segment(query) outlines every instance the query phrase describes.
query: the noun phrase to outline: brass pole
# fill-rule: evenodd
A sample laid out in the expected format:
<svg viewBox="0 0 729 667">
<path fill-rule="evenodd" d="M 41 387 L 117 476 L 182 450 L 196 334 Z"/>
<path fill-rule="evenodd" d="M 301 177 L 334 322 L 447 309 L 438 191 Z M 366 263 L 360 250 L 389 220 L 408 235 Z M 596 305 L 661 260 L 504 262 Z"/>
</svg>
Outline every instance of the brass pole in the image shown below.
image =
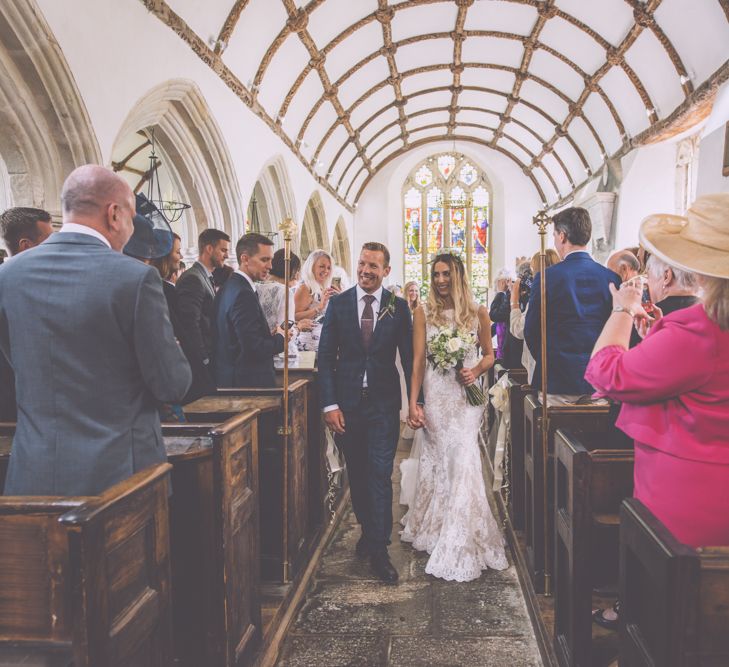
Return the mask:
<svg viewBox="0 0 729 667">
<path fill-rule="evenodd" d="M 540 238 L 540 335 L 542 415 L 542 442 L 543 506 L 544 544 L 544 596 L 552 596 L 552 566 L 551 537 L 548 528 L 549 513 L 550 509 L 548 499 L 548 477 L 549 455 L 548 447 L 549 419 L 547 400 L 547 331 L 546 286 L 546 239 L 547 227 L 552 220 L 545 211 L 541 211 L 533 218 L 533 223 L 537 225 Z"/>
<path fill-rule="evenodd" d="M 282 493 L 283 533 L 282 537 L 283 557 L 283 583 L 290 582 L 290 567 L 288 546 L 288 462 L 291 443 L 290 439 L 291 431 L 289 419 L 289 367 L 288 344 L 289 322 L 289 295 L 291 244 L 295 230 L 295 224 L 291 218 L 287 218 L 280 224 L 280 229 L 283 235 L 285 257 L 284 284 L 284 346 L 283 391 L 283 424 L 279 431 L 283 438 L 284 445 L 282 458 L 283 476 L 284 481 Z"/>
</svg>

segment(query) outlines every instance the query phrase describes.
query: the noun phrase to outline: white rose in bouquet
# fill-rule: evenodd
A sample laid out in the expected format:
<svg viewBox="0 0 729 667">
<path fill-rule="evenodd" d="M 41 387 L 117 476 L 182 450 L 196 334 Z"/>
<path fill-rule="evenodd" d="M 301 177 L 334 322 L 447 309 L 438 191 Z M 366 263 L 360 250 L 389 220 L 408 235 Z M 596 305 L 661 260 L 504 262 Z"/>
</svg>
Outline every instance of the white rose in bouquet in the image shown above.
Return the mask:
<svg viewBox="0 0 729 667">
<path fill-rule="evenodd" d="M 462 347 L 462 343 L 461 339 L 457 337 L 453 337 L 448 340 L 446 345 L 448 352 L 455 353 L 459 351 Z"/>
</svg>

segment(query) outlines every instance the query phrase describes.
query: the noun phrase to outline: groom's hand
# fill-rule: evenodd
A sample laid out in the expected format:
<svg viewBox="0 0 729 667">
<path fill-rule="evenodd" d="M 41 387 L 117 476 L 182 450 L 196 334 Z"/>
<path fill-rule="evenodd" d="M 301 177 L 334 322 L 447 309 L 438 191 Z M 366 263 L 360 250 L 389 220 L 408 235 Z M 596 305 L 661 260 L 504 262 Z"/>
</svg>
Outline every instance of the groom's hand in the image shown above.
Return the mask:
<svg viewBox="0 0 729 667">
<path fill-rule="evenodd" d="M 345 434 L 345 421 L 343 413 L 340 409 L 336 409 L 324 413 L 324 420 L 326 425 L 337 434 Z"/>
</svg>

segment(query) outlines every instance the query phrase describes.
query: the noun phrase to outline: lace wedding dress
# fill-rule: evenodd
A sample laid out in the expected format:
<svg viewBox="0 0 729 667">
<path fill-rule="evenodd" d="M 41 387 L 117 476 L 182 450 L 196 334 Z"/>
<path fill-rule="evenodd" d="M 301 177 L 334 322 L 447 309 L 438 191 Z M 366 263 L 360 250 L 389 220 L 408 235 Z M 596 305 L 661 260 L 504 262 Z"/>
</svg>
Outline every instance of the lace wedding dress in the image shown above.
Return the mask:
<svg viewBox="0 0 729 667">
<path fill-rule="evenodd" d="M 415 496 L 406 515 L 402 519 L 404 529 L 401 534 L 402 541 L 412 543 L 415 549 L 427 551 L 430 555 L 425 572 L 446 580 L 463 582 L 477 579 L 486 568 L 500 570 L 508 567 L 502 536 L 487 500 L 478 440 L 478 434 L 484 410 L 483 406 L 470 406 L 453 370 L 443 374 L 426 364 L 424 383 L 426 429 L 422 440 Z M 470 368 L 478 362 L 476 347 L 467 356 L 463 365 Z M 427 323 L 427 339 L 437 333 L 437 327 Z"/>
</svg>

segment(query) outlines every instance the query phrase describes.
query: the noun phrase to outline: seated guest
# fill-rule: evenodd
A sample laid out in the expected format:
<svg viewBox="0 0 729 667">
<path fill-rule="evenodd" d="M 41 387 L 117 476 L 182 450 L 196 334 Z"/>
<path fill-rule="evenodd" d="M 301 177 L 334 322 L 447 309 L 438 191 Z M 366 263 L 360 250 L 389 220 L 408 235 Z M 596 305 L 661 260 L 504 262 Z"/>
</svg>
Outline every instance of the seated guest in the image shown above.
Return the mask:
<svg viewBox="0 0 729 667">
<path fill-rule="evenodd" d="M 587 251 L 592 229 L 589 213 L 584 208 L 572 207 L 555 214 L 553 236 L 555 248 L 562 261 L 546 269 L 546 293 L 547 309 L 546 316 L 547 336 L 548 402 L 555 405 L 573 402 L 582 394 L 591 394 L 594 389 L 584 380 L 584 373 L 596 340 L 610 314 L 611 306 L 610 282 L 619 287 L 620 278 L 613 272 L 594 261 Z M 541 304 L 540 283 L 541 275 L 537 274 L 534 279 L 524 329 L 525 340 L 536 362 L 532 386 L 541 387 L 541 349 L 540 310 Z"/>
<path fill-rule="evenodd" d="M 620 276 L 622 282 L 626 282 L 634 278 L 640 274 L 640 263 L 636 255 L 628 249 L 614 252 L 609 258 L 606 264 L 607 268 Z"/>
<path fill-rule="evenodd" d="M 613 309 L 595 347 L 585 377 L 599 393 L 623 403 L 617 425 L 635 441 L 634 493 L 681 542 L 694 547 L 729 545 L 729 380 L 729 206 L 729 194 L 700 196 L 685 216 L 653 215 L 644 220 L 640 229 L 641 244 L 670 269 L 698 273 L 703 295 L 702 302 L 656 319 L 644 340 L 633 349 L 627 350 L 634 317 L 645 319 L 640 290 L 628 284 L 612 292 Z"/>
<path fill-rule="evenodd" d="M 216 287 L 213 277 L 213 271 L 223 266 L 228 257 L 230 238 L 225 232 L 215 229 L 205 229 L 198 237 L 198 260 L 180 276 L 176 284 L 177 303 L 182 347 L 193 371 L 193 383 L 184 402 L 188 402 L 215 391 L 215 383 L 209 367 L 213 345 L 212 322 L 214 318 L 214 302 Z"/>
<path fill-rule="evenodd" d="M 12 362 L 16 375 L 18 419 L 4 492 L 10 495 L 95 495 L 144 468 L 166 460 L 156 403 L 178 402 L 192 382 L 190 368 L 173 334 L 159 277 L 155 270 L 120 253 L 132 234 L 136 200 L 126 180 L 101 166 L 88 165 L 74 169 L 64 184 L 61 195 L 63 228 L 31 252 L 23 253 L 0 270 L 0 350 Z"/>
<path fill-rule="evenodd" d="M 299 337 L 299 348 L 303 351 L 317 351 L 323 320 L 330 298 L 340 292 L 342 287 L 332 286 L 332 258 L 326 251 L 318 249 L 311 252 L 307 258 L 302 269 L 302 281 L 295 294 L 295 319 L 297 323 L 304 318 L 315 322 L 310 331 L 302 333 Z"/>
<path fill-rule="evenodd" d="M 655 255 L 651 255 L 648 260 L 647 267 L 647 281 L 651 301 L 655 307 L 659 308 L 663 316 L 667 315 L 675 311 L 692 306 L 699 302 L 698 294 L 699 290 L 698 278 L 695 273 L 681 270 L 671 266 Z"/>
<path fill-rule="evenodd" d="M 497 292 L 492 302 L 489 310 L 489 314 L 492 324 L 492 335 L 495 335 L 497 339 L 497 344 L 495 349 L 496 359 L 503 359 L 504 351 L 504 345 L 508 328 L 508 324 L 510 313 L 510 301 L 511 273 L 506 269 L 502 269 L 497 276 L 495 283 L 495 287 Z"/>
<path fill-rule="evenodd" d="M 239 267 L 222 287 L 215 301 L 213 372 L 217 387 L 275 387 L 275 374 L 273 357 L 284 350 L 284 332 L 279 325 L 272 334 L 258 297 L 256 282 L 265 280 L 270 270 L 273 258 L 273 243 L 268 237 L 255 233 L 248 233 L 241 237 L 236 246 Z"/>
<path fill-rule="evenodd" d="M 540 253 L 538 252 L 533 255 L 529 263 L 531 274 L 527 281 L 526 272 L 520 271 L 512 289 L 510 321 L 509 326 L 509 334 L 522 342 L 524 338 L 524 324 L 533 282 L 533 276 L 539 272 L 540 262 Z M 522 344 L 521 365 L 527 370 L 529 383 L 531 383 L 536 363 L 527 345 Z M 556 251 L 550 248 L 545 251 L 545 267 L 549 267 L 560 261 L 559 257 Z"/>
<path fill-rule="evenodd" d="M 0 215 L 0 237 L 8 248 L 11 257 L 38 245 L 47 239 L 53 232 L 50 214 L 42 209 L 21 207 L 8 209 Z M 0 422 L 16 422 L 17 412 L 15 392 L 15 377 L 11 366 L 4 356 L 0 353 Z"/>
</svg>

